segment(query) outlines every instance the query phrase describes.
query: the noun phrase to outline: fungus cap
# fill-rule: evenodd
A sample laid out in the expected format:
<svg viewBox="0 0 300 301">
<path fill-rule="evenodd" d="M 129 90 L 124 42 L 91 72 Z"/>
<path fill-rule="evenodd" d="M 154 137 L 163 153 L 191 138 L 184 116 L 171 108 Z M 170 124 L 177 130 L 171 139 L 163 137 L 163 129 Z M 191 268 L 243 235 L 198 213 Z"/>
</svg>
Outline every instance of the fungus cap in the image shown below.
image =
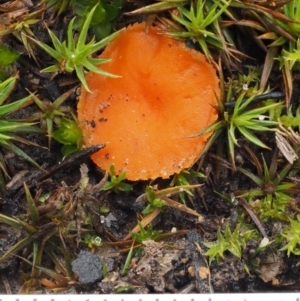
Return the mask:
<svg viewBox="0 0 300 301">
<path fill-rule="evenodd" d="M 191 166 L 200 155 L 211 133 L 197 137 L 190 137 L 205 127 L 215 122 L 217 118 L 216 104 L 216 95 L 219 95 L 219 81 L 214 68 L 201 53 L 189 48 L 182 42 L 168 37 L 159 33 L 157 27 L 151 27 L 145 34 L 145 23 L 132 25 L 120 32 L 118 36 L 108 45 L 100 57 L 113 59 L 100 67 L 110 73 L 120 75 L 120 78 L 109 78 L 90 72 L 86 76 L 86 80 L 92 93 L 87 92 L 83 87 L 78 105 L 78 116 L 79 124 L 83 132 L 85 145 L 89 146 L 105 142 L 106 147 L 92 155 L 92 160 L 101 168 L 108 171 L 111 164 L 114 164 L 117 175 L 126 170 L 126 179 L 133 180 L 155 179 L 159 177 L 167 178 L 171 175 Z"/>
</svg>

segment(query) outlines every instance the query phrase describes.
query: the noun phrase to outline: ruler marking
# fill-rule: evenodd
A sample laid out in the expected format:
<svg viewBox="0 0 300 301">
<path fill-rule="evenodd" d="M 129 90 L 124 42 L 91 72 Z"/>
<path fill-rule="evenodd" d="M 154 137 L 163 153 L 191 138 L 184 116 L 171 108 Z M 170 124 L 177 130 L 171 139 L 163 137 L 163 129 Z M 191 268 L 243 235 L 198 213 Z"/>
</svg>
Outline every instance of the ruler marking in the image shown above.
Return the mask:
<svg viewBox="0 0 300 301">
<path fill-rule="evenodd" d="M 144 295 L 124 295 L 126 294 L 118 295 L 89 295 L 91 294 L 83 295 L 10 295 L 6 295 L 0 294 L 0 301 L 133 301 L 197 301 L 300 301 L 300 292 L 296 293 L 276 293 L 238 294 L 194 294 L 180 295 L 176 294 L 174 295 L 170 294 Z"/>
</svg>

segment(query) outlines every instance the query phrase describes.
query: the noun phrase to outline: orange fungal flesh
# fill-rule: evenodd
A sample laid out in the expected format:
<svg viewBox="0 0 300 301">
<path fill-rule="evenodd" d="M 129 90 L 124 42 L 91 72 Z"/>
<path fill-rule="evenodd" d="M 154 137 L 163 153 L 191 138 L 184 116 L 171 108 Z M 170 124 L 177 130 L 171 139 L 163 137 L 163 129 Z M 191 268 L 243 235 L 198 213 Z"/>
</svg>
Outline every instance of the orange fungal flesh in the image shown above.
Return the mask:
<svg viewBox="0 0 300 301">
<path fill-rule="evenodd" d="M 217 120 L 216 95 L 219 95 L 218 79 L 215 70 L 202 54 L 186 47 L 184 43 L 159 34 L 156 28 L 152 27 L 145 34 L 145 23 L 132 25 L 124 30 L 109 44 L 100 57 L 113 59 L 100 67 L 104 70 L 122 76 L 118 78 L 108 78 L 91 72 L 87 74 L 86 79 L 92 93 L 87 92 L 83 87 L 78 106 L 78 117 L 80 126 L 83 131 L 86 146 L 103 143 L 107 146 L 92 156 L 93 161 L 104 170 L 108 171 L 110 165 L 114 164 L 117 175 L 126 169 L 126 178 L 130 180 L 137 180 L 154 179 L 158 177 L 167 178 L 171 175 L 191 166 L 201 153 L 210 134 L 192 138 L 191 136 Z"/>
</svg>

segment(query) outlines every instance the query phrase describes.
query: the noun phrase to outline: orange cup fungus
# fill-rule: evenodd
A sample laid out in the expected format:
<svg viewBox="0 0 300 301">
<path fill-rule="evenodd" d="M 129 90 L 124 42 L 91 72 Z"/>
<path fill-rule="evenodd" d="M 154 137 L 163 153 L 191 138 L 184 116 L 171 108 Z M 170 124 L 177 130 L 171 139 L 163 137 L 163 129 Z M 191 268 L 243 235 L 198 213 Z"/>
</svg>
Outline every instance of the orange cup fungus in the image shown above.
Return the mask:
<svg viewBox="0 0 300 301">
<path fill-rule="evenodd" d="M 125 170 L 127 180 L 139 180 L 154 179 L 159 177 L 167 178 L 171 175 L 191 166 L 199 156 L 205 145 L 210 134 L 197 137 L 191 137 L 197 132 L 216 121 L 217 117 L 216 104 L 216 95 L 219 95 L 219 81 L 214 68 L 201 53 L 189 48 L 182 42 L 168 37 L 159 33 L 156 27 L 152 27 L 145 33 L 145 23 L 132 25 L 120 32 L 118 36 L 108 45 L 100 57 L 113 59 L 108 63 L 101 65 L 102 70 L 122 76 L 118 78 L 109 78 L 90 72 L 86 76 L 86 80 L 92 93 L 87 92 L 83 87 L 78 105 L 78 120 L 84 136 L 84 141 L 86 146 L 105 143 L 106 147 L 92 155 L 92 160 L 101 168 L 108 171 L 112 163 L 118 175 Z"/>
</svg>

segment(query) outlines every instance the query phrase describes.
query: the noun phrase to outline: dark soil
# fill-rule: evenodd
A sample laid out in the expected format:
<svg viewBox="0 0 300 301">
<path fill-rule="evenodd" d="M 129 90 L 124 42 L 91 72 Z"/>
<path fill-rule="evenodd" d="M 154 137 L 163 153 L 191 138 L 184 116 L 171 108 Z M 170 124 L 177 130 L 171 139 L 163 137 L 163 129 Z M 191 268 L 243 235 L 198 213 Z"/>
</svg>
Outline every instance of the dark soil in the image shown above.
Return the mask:
<svg viewBox="0 0 300 301">
<path fill-rule="evenodd" d="M 43 169 L 36 168 L 5 149 L 1 150 L 5 160 L 8 176 L 6 180 L 7 192 L 0 197 L 0 209 L 2 214 L 19 218 L 28 221 L 28 212 L 23 183 L 26 183 L 39 207 L 40 221 L 39 228 L 32 241 L 42 242 L 45 236 L 59 219 L 60 207 L 70 203 L 74 208 L 69 218 L 65 216 L 64 225 L 74 225 L 72 235 L 60 234 L 65 241 L 71 266 L 75 273 L 72 277 L 57 267 L 48 253 L 44 252 L 41 265 L 66 277 L 67 285 L 60 283 L 48 274 L 40 271 L 34 274 L 34 281 L 30 282 L 32 274 L 32 267 L 20 258 L 26 258 L 32 263 L 32 249 L 26 246 L 16 254 L 21 257 L 12 256 L 0 264 L 0 293 L 15 293 L 28 291 L 40 293 L 50 292 L 85 293 L 114 293 L 118 292 L 137 293 L 248 292 L 300 291 L 300 258 L 292 254 L 290 258 L 274 244 L 257 254 L 255 250 L 263 238 L 261 234 L 244 246 L 241 259 L 225 251 L 224 258 L 214 259 L 209 266 L 207 257 L 203 255 L 207 249 L 203 242 L 216 241 L 216 233 L 219 226 L 223 232 L 227 223 L 233 231 L 242 215 L 244 222 L 252 225 L 252 229 L 257 229 L 253 221 L 241 204 L 233 205 L 221 196 L 230 197 L 239 191 L 257 187 L 245 176 L 239 172 L 234 172 L 228 158 L 225 148 L 227 136 L 221 136 L 218 140 L 192 169 L 202 171 L 206 176 L 205 180 L 194 178 L 190 182 L 204 184 L 194 191 L 194 196 L 186 198 L 186 205 L 203 216 L 203 221 L 199 222 L 197 217 L 170 207 L 164 208 L 152 222 L 153 229 L 169 235 L 160 241 L 147 240 L 143 242 L 138 255 L 133 254 L 127 273 L 121 274 L 133 240 L 123 240 L 131 232 L 141 218 L 141 211 L 147 205 L 139 198 L 145 191 L 145 187 L 150 184 L 161 189 L 168 188 L 171 180 L 156 180 L 151 182 L 133 182 L 133 191 L 125 193 L 113 190 L 105 192 L 93 188 L 104 178 L 104 173 L 93 164 L 89 157 L 97 148 L 85 149 L 63 160 L 59 143 L 52 141 L 51 148 L 47 149 L 47 137 L 42 135 L 30 135 L 26 137 L 42 147 L 18 145 L 38 163 Z M 76 77 L 68 74 L 60 74 L 52 78 L 50 73 L 40 74 L 40 68 L 33 59 L 29 57 L 23 45 L 11 35 L 3 37 L 3 42 L 23 53 L 14 66 L 14 70 L 19 72 L 19 82 L 10 99 L 19 99 L 28 94 L 27 89 L 51 101 L 72 87 L 77 85 Z M 255 173 L 256 168 L 246 149 L 249 148 L 260 157 L 261 152 L 269 166 L 276 146 L 274 132 L 259 136 L 272 150 L 261 150 L 241 138 L 239 142 L 241 147 L 236 150 L 236 164 Z M 72 16 L 72 11 L 68 10 L 53 21 L 52 11 L 46 11 L 42 20 L 33 27 L 34 34 L 43 42 L 50 42 L 45 28 L 45 24 L 64 38 L 68 22 Z M 241 51 L 247 53 L 252 59 L 242 60 L 240 65 L 260 66 L 263 62 L 264 54 L 250 39 L 243 39 L 244 34 L 236 30 L 236 36 L 243 42 Z M 10 247 L 28 235 L 24 232 L 0 223 L 0 254 L 4 254 Z M 270 219 L 262 224 L 270 240 L 274 239 L 283 226 L 281 221 Z M 100 247 L 94 245 L 90 248 L 79 239 L 86 232 L 101 237 L 102 243 Z M 42 68 L 48 66 L 51 60 L 42 50 L 35 48 L 36 57 Z M 89 184 L 84 190 L 80 185 L 83 163 L 88 169 Z M 130 18 L 123 15 L 118 20 L 117 27 L 121 27 L 133 21 L 138 21 L 146 16 Z M 57 233 L 58 250 L 53 247 L 57 258 L 67 265 L 61 246 L 61 241 Z M 280 89 L 280 71 L 271 74 L 270 84 Z M 37 111 L 37 107 L 33 105 L 21 111 L 21 116 L 29 116 Z M 76 112 L 77 93 L 74 93 L 66 103 Z M 298 84 L 296 80 L 292 103 L 297 103 L 299 98 Z M 294 194 L 294 205 L 299 210 L 299 195 Z M 39 197 L 50 195 L 44 204 L 39 203 Z M 132 10 L 133 3 L 125 4 L 124 10 Z M 279 154 L 278 160 L 280 168 L 285 164 Z M 51 281 L 55 287 L 47 286 L 45 279 Z M 103 264 L 107 271 L 103 277 Z M 299 176 L 297 172 L 294 176 L 298 182 Z M 172 198 L 180 202 L 178 195 Z M 32 1 L 35 6 L 41 1 Z M 29 9 L 33 9 L 28 1 Z M 85 221 L 88 214 L 89 222 Z"/>
</svg>

